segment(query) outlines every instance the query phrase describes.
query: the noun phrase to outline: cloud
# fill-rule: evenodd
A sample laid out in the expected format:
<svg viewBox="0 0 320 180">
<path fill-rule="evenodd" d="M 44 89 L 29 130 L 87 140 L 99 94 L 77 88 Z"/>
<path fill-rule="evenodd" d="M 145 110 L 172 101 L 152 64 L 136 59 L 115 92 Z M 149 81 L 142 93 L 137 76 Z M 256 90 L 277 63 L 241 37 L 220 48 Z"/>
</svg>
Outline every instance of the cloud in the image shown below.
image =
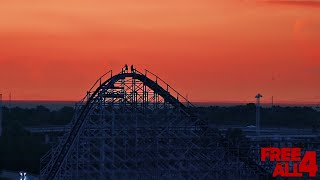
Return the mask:
<svg viewBox="0 0 320 180">
<path fill-rule="evenodd" d="M 260 1 L 263 2 L 273 4 L 286 5 L 299 6 L 312 7 L 316 8 L 320 8 L 320 1 L 318 0 L 264 0 Z"/>
</svg>

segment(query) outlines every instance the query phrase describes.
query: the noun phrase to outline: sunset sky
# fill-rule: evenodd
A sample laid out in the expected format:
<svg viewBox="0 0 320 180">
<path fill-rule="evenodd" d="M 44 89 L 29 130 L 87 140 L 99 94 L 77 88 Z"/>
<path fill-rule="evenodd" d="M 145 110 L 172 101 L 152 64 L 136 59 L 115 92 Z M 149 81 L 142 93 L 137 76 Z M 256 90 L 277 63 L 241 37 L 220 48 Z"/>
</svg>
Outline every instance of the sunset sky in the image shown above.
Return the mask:
<svg viewBox="0 0 320 180">
<path fill-rule="evenodd" d="M 85 0 L 58 0 L 52 1 L 28 0 L 2 0 L 0 8 L 0 91 L 7 100 L 10 92 L 15 100 L 80 100 L 100 75 L 109 70 L 120 71 L 124 64 L 133 64 L 140 70 L 147 69 L 158 75 L 181 93 L 188 96 L 191 101 L 254 101 L 254 96 L 259 92 L 264 95 L 263 101 L 268 102 L 273 95 L 278 102 L 320 102 L 320 1 L 234 0 L 163 0 L 159 1 L 141 0 Z"/>
</svg>

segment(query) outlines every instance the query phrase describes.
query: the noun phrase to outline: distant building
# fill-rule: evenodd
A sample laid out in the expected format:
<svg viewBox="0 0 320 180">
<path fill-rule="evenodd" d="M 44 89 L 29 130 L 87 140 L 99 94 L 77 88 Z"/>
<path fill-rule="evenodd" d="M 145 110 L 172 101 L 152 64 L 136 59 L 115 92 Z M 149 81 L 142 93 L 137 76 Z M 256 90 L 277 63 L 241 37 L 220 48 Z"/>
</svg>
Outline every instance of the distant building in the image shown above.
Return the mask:
<svg viewBox="0 0 320 180">
<path fill-rule="evenodd" d="M 320 112 L 320 106 L 317 106 L 312 108 L 315 109 L 315 110 Z"/>
</svg>

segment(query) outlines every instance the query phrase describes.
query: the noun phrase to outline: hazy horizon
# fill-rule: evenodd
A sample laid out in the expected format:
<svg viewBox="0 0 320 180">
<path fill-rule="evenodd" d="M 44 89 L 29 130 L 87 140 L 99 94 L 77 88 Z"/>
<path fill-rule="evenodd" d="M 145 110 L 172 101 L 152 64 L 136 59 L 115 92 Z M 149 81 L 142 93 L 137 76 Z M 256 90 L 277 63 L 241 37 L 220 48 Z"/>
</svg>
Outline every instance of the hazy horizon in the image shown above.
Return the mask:
<svg viewBox="0 0 320 180">
<path fill-rule="evenodd" d="M 41 105 L 50 109 L 54 110 L 59 109 L 65 106 L 74 107 L 75 105 L 78 101 L 62 101 L 56 100 L 58 101 L 42 100 L 15 100 L 11 101 L 5 100 L 3 102 L 3 106 L 9 107 L 11 108 L 15 107 L 26 108 L 33 108 Z M 235 102 L 227 101 L 222 102 L 220 101 L 213 101 L 211 102 L 190 102 L 193 104 L 198 107 L 219 106 L 223 106 L 227 107 L 230 106 L 245 105 L 249 103 L 255 103 L 255 101 L 245 102 L 239 102 L 233 101 Z M 316 107 L 320 107 L 320 102 L 316 103 L 315 101 L 314 103 L 310 102 L 299 103 L 295 102 L 274 102 L 274 106 L 299 106 Z M 261 104 L 265 107 L 269 107 L 271 106 L 271 102 L 263 102 L 262 100 Z"/>
</svg>

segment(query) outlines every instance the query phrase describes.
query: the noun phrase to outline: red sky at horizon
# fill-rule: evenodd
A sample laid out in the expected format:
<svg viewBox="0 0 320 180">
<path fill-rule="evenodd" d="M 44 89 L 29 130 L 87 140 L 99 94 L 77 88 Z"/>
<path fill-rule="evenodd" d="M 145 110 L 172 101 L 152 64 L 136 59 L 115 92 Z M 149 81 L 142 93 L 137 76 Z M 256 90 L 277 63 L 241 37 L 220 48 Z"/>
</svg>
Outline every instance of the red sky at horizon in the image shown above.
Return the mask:
<svg viewBox="0 0 320 180">
<path fill-rule="evenodd" d="M 34 0 L 26 2 L 21 0 L 13 1 L 1 1 L 0 14 L 0 92 L 6 100 L 10 91 L 14 100 L 80 100 L 100 75 L 109 70 L 120 71 L 124 64 L 134 64 L 138 70 L 148 69 L 158 75 L 181 93 L 188 96 L 191 101 L 254 101 L 254 95 L 259 92 L 264 95 L 264 101 L 269 101 L 273 95 L 277 101 L 307 102 L 320 102 L 320 3 L 296 3 L 272 1 L 240 1 L 235 0 L 217 1 L 200 0 L 202 1 L 179 0 L 149 1 L 145 0 L 131 1 L 127 0 L 113 1 L 72 1 L 42 1 Z"/>
</svg>

